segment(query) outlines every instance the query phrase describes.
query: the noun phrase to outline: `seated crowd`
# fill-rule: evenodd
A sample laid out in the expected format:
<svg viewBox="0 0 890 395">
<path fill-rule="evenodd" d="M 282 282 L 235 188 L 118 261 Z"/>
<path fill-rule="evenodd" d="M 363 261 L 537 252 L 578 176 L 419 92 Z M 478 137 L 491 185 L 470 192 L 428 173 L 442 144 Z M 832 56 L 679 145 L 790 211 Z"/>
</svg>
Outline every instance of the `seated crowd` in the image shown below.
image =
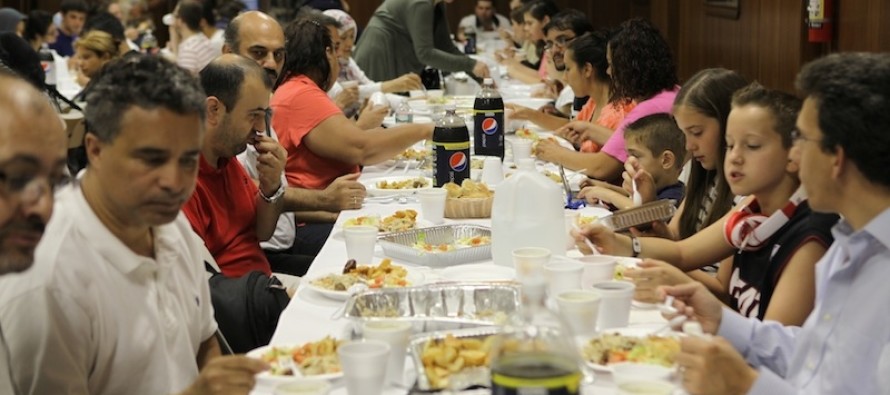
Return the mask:
<svg viewBox="0 0 890 395">
<path fill-rule="evenodd" d="M 679 313 L 699 322 L 708 336 L 682 338 L 678 363 L 684 388 L 691 394 L 869 394 L 890 392 L 890 318 L 879 311 L 890 266 L 890 179 L 884 172 L 890 162 L 890 54 L 836 53 L 804 65 L 797 78 L 798 96 L 766 87 L 731 70 L 711 67 L 681 82 L 668 42 L 650 21 L 634 18 L 615 27 L 595 28 L 581 11 L 560 9 L 549 0 L 512 1 L 510 18 L 494 13 L 491 0 L 480 0 L 451 40 L 442 8 L 451 1 L 385 0 L 361 35 L 346 6 L 321 12 L 307 7 L 287 22 L 231 2 L 180 1 L 165 20 L 171 39 L 165 49 L 155 49 L 149 16 L 131 9 L 126 19 L 115 1 L 91 8 L 82 0 L 63 0 L 58 14 L 0 9 L 0 135 L 0 394 L 248 394 L 266 364 L 241 354 L 269 343 L 282 313 L 332 231 L 341 210 L 360 209 L 368 192 L 358 180 L 363 167 L 384 162 L 433 135 L 433 123 L 382 125 L 391 108 L 370 103 L 373 95 L 405 94 L 428 85 L 423 66 L 485 78 L 495 69 L 461 52 L 469 33 L 504 45 L 493 57 L 513 80 L 544 85 L 534 94 L 552 101 L 540 111 L 508 104 L 512 117 L 534 123 L 568 140 L 574 149 L 545 139 L 535 146 L 536 157 L 586 174 L 579 197 L 614 210 L 632 208 L 636 191 L 644 203 L 671 198 L 678 208 L 671 220 L 619 234 L 599 224 L 572 231 L 581 252 L 644 258 L 635 269 L 625 271 L 639 301 L 658 303 L 671 295 Z M 46 76 L 39 59 L 48 53 L 64 59 L 80 92 L 63 95 Z M 81 141 L 70 142 L 58 112 L 82 109 L 86 128 Z"/>
</svg>

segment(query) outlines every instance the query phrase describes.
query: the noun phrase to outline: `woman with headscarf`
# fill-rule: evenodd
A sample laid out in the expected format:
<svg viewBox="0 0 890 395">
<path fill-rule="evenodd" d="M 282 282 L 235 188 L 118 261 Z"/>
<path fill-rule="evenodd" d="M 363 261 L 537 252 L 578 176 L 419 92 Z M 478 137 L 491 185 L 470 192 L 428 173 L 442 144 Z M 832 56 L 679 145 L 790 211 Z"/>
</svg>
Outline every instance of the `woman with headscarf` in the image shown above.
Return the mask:
<svg viewBox="0 0 890 395">
<path fill-rule="evenodd" d="M 373 81 L 389 80 L 410 72 L 420 72 L 427 66 L 450 72 L 464 71 L 478 78 L 490 77 L 488 66 L 483 62 L 477 61 L 464 54 L 456 47 L 451 39 L 444 5 L 454 0 L 385 0 L 376 10 L 357 44 L 355 55 L 355 61 L 368 75 Z"/>
<path fill-rule="evenodd" d="M 357 26 L 353 18 L 346 12 L 340 10 L 331 9 L 322 12 L 340 22 L 341 27 L 337 29 L 340 36 L 340 44 L 338 54 L 338 60 L 340 67 L 340 72 L 338 76 L 338 82 L 359 81 L 359 96 L 365 98 L 376 92 L 390 93 L 405 92 L 422 88 L 421 80 L 416 73 L 408 73 L 391 80 L 380 82 L 376 82 L 368 78 L 352 57 L 352 51 L 356 40 Z"/>
</svg>

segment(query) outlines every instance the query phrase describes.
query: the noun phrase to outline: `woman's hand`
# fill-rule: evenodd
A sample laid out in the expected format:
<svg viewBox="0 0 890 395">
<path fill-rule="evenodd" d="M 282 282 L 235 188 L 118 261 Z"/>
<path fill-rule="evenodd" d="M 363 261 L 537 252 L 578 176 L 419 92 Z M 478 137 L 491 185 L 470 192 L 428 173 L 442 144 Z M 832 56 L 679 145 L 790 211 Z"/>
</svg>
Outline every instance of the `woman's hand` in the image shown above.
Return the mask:
<svg viewBox="0 0 890 395">
<path fill-rule="evenodd" d="M 624 270 L 624 277 L 631 280 L 635 285 L 635 290 L 634 299 L 641 302 L 650 303 L 658 303 L 662 301 L 662 297 L 657 291 L 658 288 L 664 286 L 671 286 L 693 282 L 695 281 L 682 271 L 669 263 L 662 261 L 650 259 L 646 259 L 637 264 L 638 268 Z"/>
<path fill-rule="evenodd" d="M 384 119 L 389 113 L 389 107 L 385 105 L 376 106 L 369 101 L 367 103 L 360 113 L 355 125 L 364 130 L 367 130 L 380 127 Z"/>
<path fill-rule="evenodd" d="M 358 102 L 359 96 L 359 91 L 357 86 L 353 87 L 345 88 L 339 93 L 337 95 L 334 99 L 335 104 L 342 110 L 346 109 Z"/>
<path fill-rule="evenodd" d="M 414 73 L 408 73 L 394 79 L 381 83 L 381 91 L 385 93 L 390 93 L 407 92 L 413 90 L 421 90 L 423 87 L 420 77 Z"/>
<path fill-rule="evenodd" d="M 593 224 L 584 226 L 578 230 L 572 230 L 570 234 L 572 235 L 579 250 L 586 255 L 594 254 L 584 241 L 585 238 L 592 242 L 597 249 L 599 253 L 608 255 L 629 256 L 631 253 L 622 253 L 626 251 L 618 251 L 620 248 L 618 237 L 612 230 L 601 224 Z"/>
<path fill-rule="evenodd" d="M 556 163 L 558 162 L 561 155 L 569 151 L 568 149 L 563 147 L 556 141 L 548 139 L 541 139 L 535 144 L 534 149 L 535 156 L 539 159 L 549 162 Z"/>
<path fill-rule="evenodd" d="M 537 111 L 533 109 L 519 105 L 508 103 L 505 106 L 505 108 L 512 111 L 510 116 L 511 120 L 531 120 Z"/>
</svg>

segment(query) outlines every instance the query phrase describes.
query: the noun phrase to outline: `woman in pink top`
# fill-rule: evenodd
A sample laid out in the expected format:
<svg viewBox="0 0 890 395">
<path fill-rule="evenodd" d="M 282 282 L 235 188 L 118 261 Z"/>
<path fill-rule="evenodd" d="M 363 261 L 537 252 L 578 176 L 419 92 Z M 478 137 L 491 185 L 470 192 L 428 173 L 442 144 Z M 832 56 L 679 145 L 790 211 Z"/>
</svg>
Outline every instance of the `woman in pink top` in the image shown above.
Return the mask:
<svg viewBox="0 0 890 395">
<path fill-rule="evenodd" d="M 411 124 L 385 129 L 362 130 L 344 116 L 342 112 L 328 97 L 325 93 L 336 80 L 339 73 L 339 64 L 332 36 L 337 33 L 335 28 L 325 28 L 314 20 L 298 19 L 286 28 L 287 56 L 279 82 L 271 102 L 273 110 L 272 125 L 278 134 L 281 143 L 288 153 L 285 174 L 290 185 L 310 189 L 324 189 L 338 177 L 351 173 L 358 173 L 360 165 L 372 165 L 392 158 L 418 141 L 431 138 L 433 124 Z"/>
<path fill-rule="evenodd" d="M 623 134 L 625 126 L 645 116 L 657 113 L 670 113 L 673 101 L 679 88 L 675 67 L 670 48 L 655 26 L 650 22 L 640 17 L 622 23 L 620 31 L 609 42 L 607 53 L 609 65 L 607 71 L 612 80 L 611 102 L 623 105 L 636 102 L 636 107 L 626 115 L 613 134 L 607 139 L 600 152 L 593 154 L 585 167 L 588 177 L 616 183 L 620 178 L 627 156 Z M 538 155 L 547 154 L 546 150 L 552 149 L 552 144 L 542 145 L 537 146 Z"/>
</svg>

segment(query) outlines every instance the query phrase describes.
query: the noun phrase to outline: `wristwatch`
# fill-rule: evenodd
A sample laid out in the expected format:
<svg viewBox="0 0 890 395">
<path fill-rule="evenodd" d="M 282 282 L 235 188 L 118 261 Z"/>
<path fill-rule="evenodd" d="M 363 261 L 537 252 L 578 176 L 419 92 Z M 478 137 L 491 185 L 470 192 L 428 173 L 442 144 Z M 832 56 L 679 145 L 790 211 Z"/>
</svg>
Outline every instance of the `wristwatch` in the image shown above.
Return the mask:
<svg viewBox="0 0 890 395">
<path fill-rule="evenodd" d="M 632 252 L 632 257 L 638 257 L 641 252 L 641 244 L 640 240 L 636 237 L 634 236 L 630 236 L 631 240 Z"/>
<path fill-rule="evenodd" d="M 281 199 L 285 192 L 285 184 L 280 182 L 280 185 L 276 192 L 270 197 L 265 196 L 261 189 L 259 190 L 259 194 L 262 198 L 262 199 L 268 203 L 273 204 Z"/>
</svg>

